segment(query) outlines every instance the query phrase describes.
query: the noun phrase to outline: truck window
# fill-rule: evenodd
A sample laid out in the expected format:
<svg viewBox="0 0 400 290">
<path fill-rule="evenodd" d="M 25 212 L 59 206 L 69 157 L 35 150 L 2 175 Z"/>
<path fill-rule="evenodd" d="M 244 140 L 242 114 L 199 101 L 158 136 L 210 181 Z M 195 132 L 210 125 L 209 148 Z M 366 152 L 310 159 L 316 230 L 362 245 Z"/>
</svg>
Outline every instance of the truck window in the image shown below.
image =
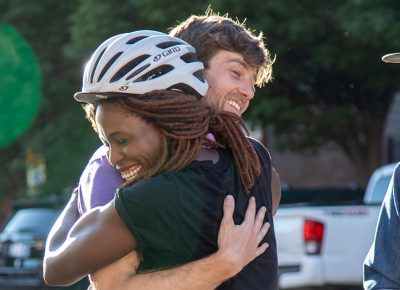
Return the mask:
<svg viewBox="0 0 400 290">
<path fill-rule="evenodd" d="M 372 204 L 381 204 L 387 191 L 388 187 L 391 177 L 391 175 L 386 175 L 388 176 L 382 176 L 376 183 L 374 188 L 373 189 L 370 202 Z"/>
</svg>

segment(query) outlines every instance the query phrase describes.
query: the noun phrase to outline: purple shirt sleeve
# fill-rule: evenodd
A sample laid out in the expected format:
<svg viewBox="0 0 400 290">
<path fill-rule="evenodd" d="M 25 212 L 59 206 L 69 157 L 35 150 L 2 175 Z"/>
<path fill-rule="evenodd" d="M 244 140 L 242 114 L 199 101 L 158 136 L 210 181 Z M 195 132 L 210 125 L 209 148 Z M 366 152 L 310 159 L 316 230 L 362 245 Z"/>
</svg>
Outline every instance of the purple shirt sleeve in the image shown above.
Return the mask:
<svg viewBox="0 0 400 290">
<path fill-rule="evenodd" d="M 79 192 L 78 199 L 78 206 L 80 214 L 82 214 L 91 209 L 98 206 L 104 205 L 113 199 L 117 189 L 123 184 L 123 180 L 118 170 L 110 164 L 107 158 L 107 149 L 105 146 L 101 146 L 93 155 L 81 175 L 78 187 Z"/>
</svg>

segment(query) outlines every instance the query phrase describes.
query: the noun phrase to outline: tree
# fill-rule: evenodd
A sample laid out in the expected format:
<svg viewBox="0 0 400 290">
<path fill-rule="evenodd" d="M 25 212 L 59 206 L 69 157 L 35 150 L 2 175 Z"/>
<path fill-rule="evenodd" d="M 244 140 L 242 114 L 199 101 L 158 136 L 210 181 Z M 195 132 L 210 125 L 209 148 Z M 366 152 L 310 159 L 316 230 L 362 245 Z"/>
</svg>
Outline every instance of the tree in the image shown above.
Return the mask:
<svg viewBox="0 0 400 290">
<path fill-rule="evenodd" d="M 257 91 L 257 95 L 246 117 L 254 123 L 265 125 L 273 124 L 283 146 L 295 150 L 310 150 L 333 140 L 342 147 L 358 170 L 360 177 L 366 180 L 372 171 L 381 161 L 381 138 L 383 122 L 394 93 L 398 88 L 399 68 L 381 63 L 380 58 L 383 54 L 400 49 L 400 2 L 395 0 L 301 1 L 220 0 L 210 2 L 214 10 L 246 21 L 249 26 L 264 33 L 267 45 L 276 58 L 274 69 L 275 80 L 270 85 Z M 95 48 L 106 38 L 114 34 L 140 29 L 153 29 L 165 31 L 190 15 L 204 13 L 210 1 L 194 1 L 176 0 L 172 6 L 169 1 L 153 0 L 74 0 L 61 2 L 52 0 L 31 1 L 23 0 L 8 1 L 0 0 L 1 12 L 0 21 L 13 25 L 30 43 L 37 55 L 42 70 L 43 90 L 42 106 L 39 116 L 29 130 L 17 141 L 1 151 L 0 183 L 2 194 L 15 195 L 24 191 L 25 181 L 25 151 L 29 148 L 46 156 L 48 180 L 41 190 L 45 193 L 58 192 L 75 184 L 90 155 L 99 143 L 97 137 L 83 117 L 81 108 L 72 98 L 73 93 L 80 89 L 83 64 Z"/>
<path fill-rule="evenodd" d="M 80 87 L 80 80 L 81 68 L 78 64 L 65 56 L 63 49 L 65 44 L 71 40 L 67 29 L 69 25 L 68 15 L 76 8 L 76 1 L 58 2 L 50 0 L 44 0 L 39 2 L 31 1 L 18 0 L 14 1 L 1 1 L 2 12 L 0 21 L 12 25 L 28 40 L 36 54 L 41 67 L 43 96 L 39 115 L 32 126 L 20 139 L 1 151 L 1 175 L 0 182 L 2 190 L 0 194 L 14 197 L 26 191 L 25 180 L 26 170 L 25 153 L 30 147 L 36 152 L 45 155 L 47 165 L 48 181 L 44 186 L 43 192 L 60 192 L 64 186 L 72 186 L 76 181 L 90 151 L 94 146 L 96 138 L 95 134 L 88 134 L 90 127 L 84 122 L 80 108 L 71 101 L 73 93 Z"/>
<path fill-rule="evenodd" d="M 330 141 L 335 141 L 344 151 L 353 163 L 362 181 L 366 182 L 371 173 L 382 161 L 382 135 L 384 120 L 395 91 L 399 88 L 398 79 L 400 72 L 398 68 L 385 64 L 381 60 L 382 55 L 400 49 L 400 2 L 391 0 L 377 1 L 370 0 L 326 1 L 307 0 L 303 1 L 256 1 L 238 2 L 232 1 L 221 1 L 217 9 L 223 11 L 225 7 L 230 7 L 230 13 L 241 18 L 247 17 L 248 24 L 264 32 L 268 46 L 276 57 L 273 83 L 258 92 L 248 117 L 263 125 L 273 124 L 283 147 L 295 150 L 307 150 L 314 149 Z"/>
<path fill-rule="evenodd" d="M 26 190 L 25 178 L 26 172 L 25 152 L 30 149 L 45 156 L 47 168 L 47 181 L 39 191 L 44 194 L 53 193 L 71 189 L 77 182 L 80 174 L 90 155 L 100 143 L 97 137 L 86 120 L 79 104 L 73 101 L 72 94 L 80 89 L 83 64 L 88 59 L 91 52 L 105 39 L 114 34 L 141 29 L 152 29 L 166 31 L 168 27 L 174 25 L 177 18 L 184 19 L 189 11 L 200 13 L 206 9 L 207 3 L 193 5 L 185 1 L 176 1 L 173 6 L 158 0 L 76 0 L 60 2 L 52 0 L 33 1 L 21 0 L 10 1 L 0 0 L 1 13 L 0 21 L 14 26 L 29 42 L 33 48 L 40 63 L 43 82 L 42 86 L 43 94 L 40 114 L 33 125 L 20 139 L 1 151 L 0 176 L 1 196 L 12 197 L 23 195 Z"/>
<path fill-rule="evenodd" d="M 166 32 L 168 28 L 176 24 L 178 20 L 182 20 L 188 17 L 188 11 L 195 13 L 203 13 L 207 7 L 207 1 L 193 3 L 183 0 L 174 1 L 174 5 L 167 1 L 157 0 L 81 0 L 78 8 L 72 13 L 71 18 L 70 32 L 72 40 L 68 47 L 72 57 L 82 60 L 82 56 L 88 56 L 102 41 L 111 36 L 120 33 L 143 29 L 148 29 Z"/>
</svg>

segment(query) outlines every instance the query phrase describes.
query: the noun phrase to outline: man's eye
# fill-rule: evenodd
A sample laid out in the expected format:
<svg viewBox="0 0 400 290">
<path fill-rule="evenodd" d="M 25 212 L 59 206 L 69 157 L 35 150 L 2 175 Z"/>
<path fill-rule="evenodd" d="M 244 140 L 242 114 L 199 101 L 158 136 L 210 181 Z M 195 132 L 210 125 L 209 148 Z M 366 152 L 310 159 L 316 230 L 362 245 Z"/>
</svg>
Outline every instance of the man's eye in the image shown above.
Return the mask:
<svg viewBox="0 0 400 290">
<path fill-rule="evenodd" d="M 121 145 L 125 144 L 127 141 L 127 139 L 120 139 L 116 141 L 118 142 L 117 143 Z"/>
<path fill-rule="evenodd" d="M 238 77 L 242 76 L 241 75 L 240 71 L 234 70 L 232 70 L 232 74 L 233 72 L 234 76 Z"/>
</svg>

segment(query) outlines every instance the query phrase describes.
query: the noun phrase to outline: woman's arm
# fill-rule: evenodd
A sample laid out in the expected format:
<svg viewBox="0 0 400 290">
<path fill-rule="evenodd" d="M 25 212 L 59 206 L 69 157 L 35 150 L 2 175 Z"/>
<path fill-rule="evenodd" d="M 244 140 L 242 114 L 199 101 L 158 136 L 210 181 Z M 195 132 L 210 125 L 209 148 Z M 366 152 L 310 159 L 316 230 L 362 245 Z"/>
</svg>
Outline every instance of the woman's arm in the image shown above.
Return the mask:
<svg viewBox="0 0 400 290">
<path fill-rule="evenodd" d="M 70 199 L 71 205 L 66 207 L 50 233 L 46 245 L 44 260 L 44 280 L 50 285 L 69 285 L 75 283 L 89 274 L 121 258 L 133 250 L 137 249 L 137 243 L 120 218 L 112 202 L 103 207 L 96 208 L 79 218 L 77 222 L 73 225 L 67 236 L 62 239 L 59 229 L 57 223 L 61 223 L 73 215 L 74 209 L 73 201 L 74 197 Z"/>
<path fill-rule="evenodd" d="M 231 195 L 226 198 L 224 205 L 224 215 L 221 224 L 218 240 L 219 250 L 214 254 L 202 259 L 171 269 L 142 274 L 135 275 L 135 270 L 138 265 L 138 255 L 134 252 L 120 260 L 106 267 L 91 275 L 93 283 L 93 289 L 102 290 L 129 289 L 151 289 L 155 290 L 160 289 L 171 289 L 175 290 L 186 289 L 200 290 L 209 289 L 213 289 L 227 279 L 235 275 L 247 264 L 267 249 L 268 245 L 264 244 L 260 245 L 262 239 L 268 231 L 269 224 L 263 224 L 263 220 L 265 213 L 265 207 L 261 208 L 256 216 L 255 198 L 251 198 L 244 222 L 240 225 L 235 225 L 232 218 L 234 207 L 234 201 Z"/>
</svg>

